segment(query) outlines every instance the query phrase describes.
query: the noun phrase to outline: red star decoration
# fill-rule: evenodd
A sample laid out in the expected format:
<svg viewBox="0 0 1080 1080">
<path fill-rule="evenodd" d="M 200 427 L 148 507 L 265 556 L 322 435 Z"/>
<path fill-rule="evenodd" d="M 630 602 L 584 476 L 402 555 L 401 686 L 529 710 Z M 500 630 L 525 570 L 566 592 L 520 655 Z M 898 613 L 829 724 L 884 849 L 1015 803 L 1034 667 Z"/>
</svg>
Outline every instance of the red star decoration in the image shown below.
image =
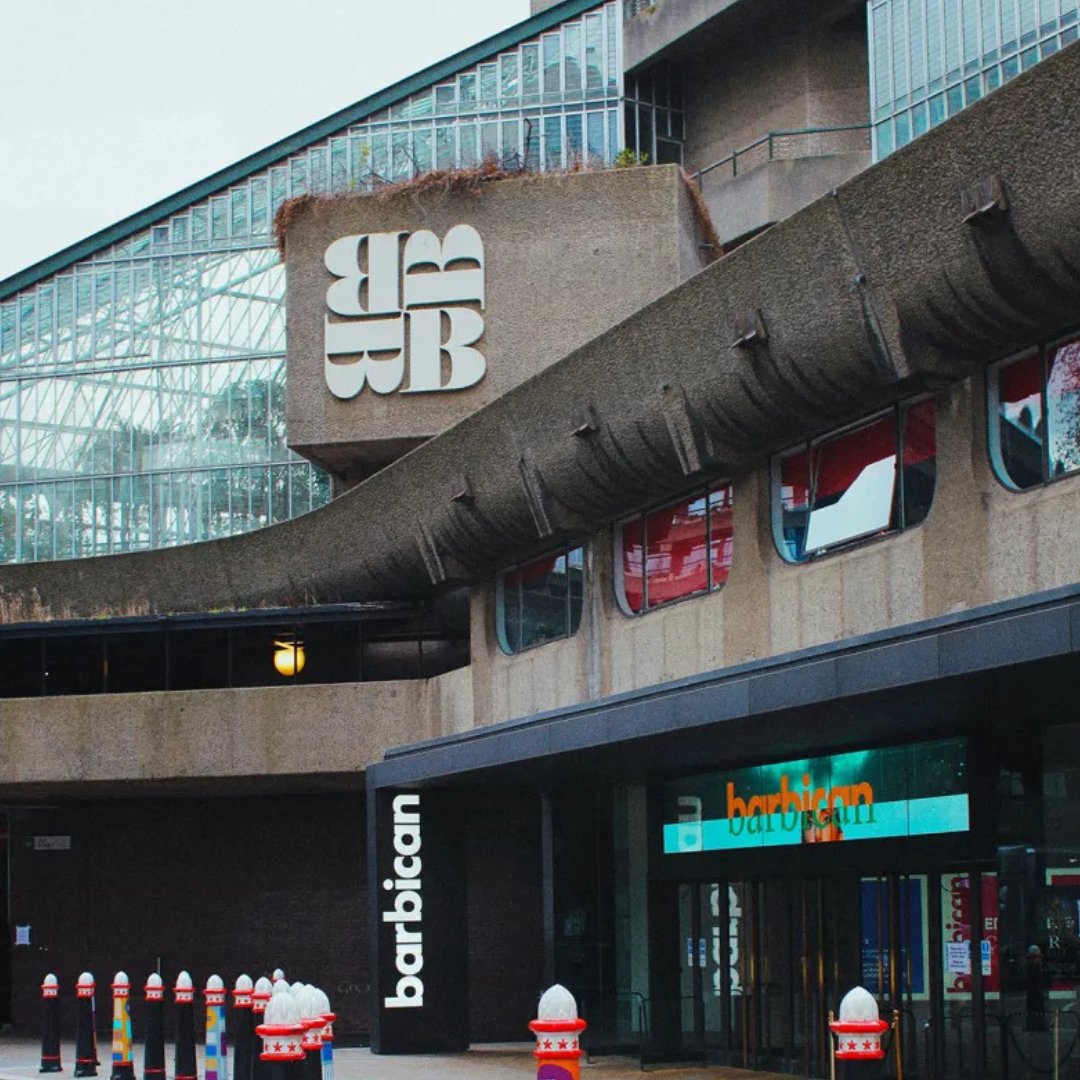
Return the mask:
<svg viewBox="0 0 1080 1080">
<path fill-rule="evenodd" d="M 856 1050 L 856 1045 L 855 1041 L 849 1041 L 848 1045 L 848 1049 L 852 1050 Z"/>
<path fill-rule="evenodd" d="M 295 1052 L 296 1048 L 296 1044 L 294 1042 L 290 1042 L 287 1047 L 287 1050 L 291 1053 Z"/>
<path fill-rule="evenodd" d="M 867 1040 L 863 1042 L 863 1049 L 867 1050 L 871 1050 L 872 1045 L 871 1041 Z"/>
<path fill-rule="evenodd" d="M 578 1040 L 575 1038 L 572 1042 L 572 1049 L 577 1049 L 578 1047 Z"/>
<path fill-rule="evenodd" d="M 280 1052 L 282 1048 L 282 1044 L 279 1042 L 274 1044 L 273 1048 L 274 1052 Z"/>
<path fill-rule="evenodd" d="M 549 1038 L 548 1040 L 544 1040 L 543 1048 L 549 1050 L 552 1048 L 552 1042 Z"/>
<path fill-rule="evenodd" d="M 563 1039 L 558 1042 L 558 1048 L 561 1050 L 566 1050 L 568 1045 L 567 1040 Z"/>
</svg>

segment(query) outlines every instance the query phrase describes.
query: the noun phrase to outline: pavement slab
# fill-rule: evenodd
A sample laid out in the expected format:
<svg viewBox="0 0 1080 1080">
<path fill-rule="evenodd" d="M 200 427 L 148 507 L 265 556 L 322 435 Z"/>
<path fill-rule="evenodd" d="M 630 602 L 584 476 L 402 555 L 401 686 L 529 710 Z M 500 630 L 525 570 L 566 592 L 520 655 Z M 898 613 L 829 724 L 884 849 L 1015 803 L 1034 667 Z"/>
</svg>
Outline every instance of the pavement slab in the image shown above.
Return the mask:
<svg viewBox="0 0 1080 1080">
<path fill-rule="evenodd" d="M 528 1080 L 535 1076 L 536 1068 L 532 1053 L 533 1042 L 477 1046 L 462 1054 L 378 1056 L 366 1048 L 344 1047 L 335 1050 L 335 1080 Z M 645 1075 L 663 1080 L 783 1080 L 776 1075 L 721 1067 L 650 1067 L 643 1073 L 636 1058 L 611 1056 L 582 1062 L 582 1080 L 640 1080 Z M 28 1080 L 39 1077 L 40 1044 L 29 1039 L 0 1034 L 0 1080 Z M 54 1075 L 63 1080 L 73 1075 L 74 1045 L 66 1042 L 62 1047 L 63 1072 Z M 111 1070 L 108 1047 L 101 1043 L 99 1053 L 102 1062 L 97 1076 L 108 1080 Z M 136 1076 L 141 1075 L 141 1046 L 135 1048 Z M 172 1045 L 166 1047 L 166 1062 L 171 1067 Z M 198 1047 L 200 1072 L 202 1047 Z"/>
</svg>

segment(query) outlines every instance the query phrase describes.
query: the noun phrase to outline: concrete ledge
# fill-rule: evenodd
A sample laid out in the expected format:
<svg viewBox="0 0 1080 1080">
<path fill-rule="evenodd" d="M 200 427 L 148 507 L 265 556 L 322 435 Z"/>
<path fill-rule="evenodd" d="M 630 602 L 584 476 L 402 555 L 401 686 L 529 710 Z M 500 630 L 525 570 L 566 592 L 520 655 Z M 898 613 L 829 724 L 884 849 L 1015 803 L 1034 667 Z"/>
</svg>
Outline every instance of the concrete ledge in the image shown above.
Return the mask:
<svg viewBox="0 0 1080 1080">
<path fill-rule="evenodd" d="M 25 798 L 122 790 L 138 784 L 143 794 L 198 780 L 203 788 L 230 786 L 247 778 L 262 778 L 269 788 L 290 777 L 315 775 L 336 780 L 338 786 L 361 787 L 363 770 L 382 755 L 384 747 L 435 736 L 429 699 L 436 680 L 0 700 L 0 798 Z M 319 786 L 306 781 L 305 790 Z"/>
<path fill-rule="evenodd" d="M 870 165 L 869 151 L 856 152 L 767 161 L 738 176 L 707 174 L 703 177 L 702 191 L 721 240 L 725 245 L 765 226 L 785 219 L 858 174 Z"/>
</svg>

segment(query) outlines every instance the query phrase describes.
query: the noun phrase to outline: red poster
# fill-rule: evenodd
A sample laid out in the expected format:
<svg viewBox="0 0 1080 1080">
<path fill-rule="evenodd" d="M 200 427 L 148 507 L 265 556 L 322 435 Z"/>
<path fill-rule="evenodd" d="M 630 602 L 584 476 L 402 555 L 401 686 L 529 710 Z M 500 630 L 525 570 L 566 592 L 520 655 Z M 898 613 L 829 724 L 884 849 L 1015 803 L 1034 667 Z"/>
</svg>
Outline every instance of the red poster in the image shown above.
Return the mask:
<svg viewBox="0 0 1080 1080">
<path fill-rule="evenodd" d="M 969 996 L 971 992 L 971 942 L 972 938 L 971 913 L 970 877 L 966 874 L 943 875 L 942 881 L 944 890 L 942 914 L 943 926 L 945 992 L 947 996 Z M 984 993 L 1000 991 L 1000 959 L 998 933 L 998 907 L 997 878 L 995 874 L 983 874 L 981 878 L 982 888 L 982 926 L 980 935 L 983 984 Z"/>
</svg>

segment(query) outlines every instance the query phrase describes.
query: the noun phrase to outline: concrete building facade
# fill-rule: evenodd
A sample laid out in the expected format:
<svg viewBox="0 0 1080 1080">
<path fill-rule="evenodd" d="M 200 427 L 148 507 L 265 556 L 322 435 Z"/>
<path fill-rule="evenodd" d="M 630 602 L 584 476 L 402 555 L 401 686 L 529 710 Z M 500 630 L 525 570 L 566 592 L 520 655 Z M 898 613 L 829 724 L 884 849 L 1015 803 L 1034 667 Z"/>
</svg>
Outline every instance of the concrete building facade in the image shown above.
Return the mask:
<svg viewBox="0 0 1080 1080">
<path fill-rule="evenodd" d="M 1077 1049 L 1061 1036 L 1080 991 L 1080 732 L 1071 677 L 1080 646 L 1077 557 L 1080 56 L 1067 3 L 1007 44 L 1001 3 L 993 16 L 994 45 L 936 88 L 923 6 L 826 4 L 797 29 L 789 5 L 744 2 L 628 4 L 619 13 L 617 92 L 569 64 L 616 5 L 538 4 L 522 29 L 402 89 L 402 101 L 558 57 L 560 154 L 592 129 L 627 169 L 566 159 L 531 174 L 489 161 L 352 192 L 307 192 L 279 207 L 288 335 L 282 358 L 286 441 L 315 461 L 336 497 L 306 515 L 200 544 L 0 567 L 0 790 L 7 806 L 10 925 L 30 926 L 30 944 L 11 947 L 11 1015 L 29 1026 L 45 969 L 285 967 L 323 981 L 348 1034 L 386 1054 L 521 1037 L 539 991 L 558 979 L 576 994 L 590 1024 L 589 1052 L 632 1048 L 645 1061 L 685 1059 L 828 1076 L 827 1015 L 848 987 L 865 984 L 885 1011 L 898 1010 L 906 1073 L 920 1076 L 1036 1077 Z M 989 25 L 959 5 L 944 24 L 940 56 L 991 43 Z M 879 81 L 887 43 L 890 84 L 927 93 L 886 116 Z M 931 101 L 960 85 L 964 107 L 931 122 Z"/>
</svg>

